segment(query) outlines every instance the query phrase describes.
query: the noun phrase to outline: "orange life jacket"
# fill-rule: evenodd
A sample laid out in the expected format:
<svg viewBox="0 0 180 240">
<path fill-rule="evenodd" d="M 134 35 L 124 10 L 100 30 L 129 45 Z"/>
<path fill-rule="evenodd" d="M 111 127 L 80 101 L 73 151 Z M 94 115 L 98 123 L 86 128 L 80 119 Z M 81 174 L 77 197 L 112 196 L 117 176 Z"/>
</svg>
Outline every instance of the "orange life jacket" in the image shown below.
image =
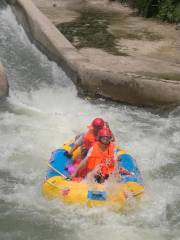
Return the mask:
<svg viewBox="0 0 180 240">
<path fill-rule="evenodd" d="M 87 149 L 89 150 L 92 146 L 96 140 L 96 136 L 95 136 L 92 128 L 90 128 L 86 133 L 83 138 L 83 146 Z"/>
<path fill-rule="evenodd" d="M 98 173 L 99 171 L 103 177 L 104 176 L 113 172 L 115 163 L 114 154 L 114 144 L 112 143 L 109 144 L 105 150 L 106 151 L 102 151 L 100 147 L 100 142 L 95 142 L 93 146 L 93 149 L 91 154 L 88 158 L 87 163 L 86 169 L 87 167 L 87 172 L 89 172 L 93 170 L 99 165 Z"/>
</svg>

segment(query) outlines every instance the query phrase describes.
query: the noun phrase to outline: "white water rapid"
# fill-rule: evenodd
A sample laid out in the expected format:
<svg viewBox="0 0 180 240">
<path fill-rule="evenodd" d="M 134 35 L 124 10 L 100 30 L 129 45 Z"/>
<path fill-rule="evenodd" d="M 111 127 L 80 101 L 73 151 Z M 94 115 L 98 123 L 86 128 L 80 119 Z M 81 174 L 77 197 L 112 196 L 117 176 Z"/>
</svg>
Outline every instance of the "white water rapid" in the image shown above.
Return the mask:
<svg viewBox="0 0 180 240">
<path fill-rule="evenodd" d="M 0 240 L 110 240 L 155 240 L 180 240 L 180 234 L 180 108 L 160 113 L 134 107 L 108 102 L 102 100 L 94 101 L 78 98 L 76 89 L 71 81 L 61 69 L 55 63 L 48 60 L 35 46 L 31 44 L 23 29 L 17 22 L 9 7 L 0 8 L 0 59 L 7 70 L 10 87 L 10 95 L 4 103 L 0 102 Z M 47 167 L 47 161 L 52 151 L 57 148 L 66 140 L 78 133 L 83 131 L 95 116 L 101 116 L 108 121 L 120 145 L 136 158 L 144 179 L 146 191 L 143 201 L 136 209 L 126 213 L 118 213 L 105 209 L 89 209 L 76 206 L 66 206 L 58 201 L 48 202 L 41 196 L 41 186 Z"/>
</svg>

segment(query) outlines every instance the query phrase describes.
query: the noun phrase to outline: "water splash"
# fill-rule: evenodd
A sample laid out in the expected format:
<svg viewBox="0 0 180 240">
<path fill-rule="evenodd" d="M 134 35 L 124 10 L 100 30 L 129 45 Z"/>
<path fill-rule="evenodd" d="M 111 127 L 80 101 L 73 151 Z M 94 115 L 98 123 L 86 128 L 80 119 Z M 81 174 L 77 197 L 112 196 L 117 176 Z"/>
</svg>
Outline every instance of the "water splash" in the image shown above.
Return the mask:
<svg viewBox="0 0 180 240">
<path fill-rule="evenodd" d="M 10 84 L 10 96 L 7 101 L 0 109 L 0 184 L 0 200 L 1 212 L 0 219 L 2 239 L 23 239 L 28 238 L 32 240 L 39 239 L 104 239 L 146 239 L 151 240 L 155 238 L 162 239 L 179 239 L 179 215 L 174 213 L 174 208 L 180 209 L 177 202 L 180 182 L 180 175 L 177 170 L 179 161 L 180 131 L 179 123 L 180 117 L 180 108 L 175 109 L 164 115 L 133 107 L 101 101 L 95 102 L 78 98 L 76 89 L 70 80 L 56 64 L 50 61 L 30 43 L 22 27 L 18 25 L 10 9 L 0 10 L 0 56 L 8 71 L 8 76 Z M 42 198 L 40 190 L 42 181 L 47 167 L 46 163 L 52 150 L 59 147 L 66 140 L 85 130 L 90 121 L 97 116 L 101 116 L 107 120 L 121 147 L 125 149 L 136 158 L 144 177 L 146 189 L 144 200 L 140 206 L 129 214 L 124 213 L 120 214 L 112 212 L 108 209 L 89 209 L 77 206 L 66 206 L 58 201 L 47 202 Z"/>
</svg>

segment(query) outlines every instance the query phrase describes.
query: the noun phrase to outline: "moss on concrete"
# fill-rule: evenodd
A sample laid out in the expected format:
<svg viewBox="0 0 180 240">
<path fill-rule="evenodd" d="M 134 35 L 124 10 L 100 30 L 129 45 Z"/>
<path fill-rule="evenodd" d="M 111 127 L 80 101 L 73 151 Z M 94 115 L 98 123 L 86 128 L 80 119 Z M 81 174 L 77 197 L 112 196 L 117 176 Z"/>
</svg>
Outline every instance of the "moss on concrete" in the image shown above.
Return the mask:
<svg viewBox="0 0 180 240">
<path fill-rule="evenodd" d="M 141 40 L 141 39 L 153 41 L 161 39 L 161 36 L 145 29 L 143 29 L 140 31 L 136 32 L 124 27 L 124 23 L 127 17 L 121 15 L 118 13 L 102 11 L 92 8 L 84 8 L 79 11 L 80 16 L 73 21 L 59 24 L 57 27 L 75 47 L 79 49 L 86 47 L 95 48 L 99 48 L 104 50 L 112 54 L 117 55 L 122 55 L 124 56 L 129 55 L 122 50 L 120 45 L 119 47 L 116 40 L 123 38 L 128 39 L 134 39 Z"/>
<path fill-rule="evenodd" d="M 80 48 L 89 47 L 102 49 L 115 55 L 128 55 L 116 48 L 116 38 L 113 34 L 108 31 L 108 27 L 110 23 L 110 21 L 114 15 L 114 13 L 101 11 L 94 9 L 83 9 L 80 13 L 80 17 L 78 18 L 74 21 L 66 23 L 58 24 L 58 28 L 68 39 L 75 47 Z"/>
</svg>

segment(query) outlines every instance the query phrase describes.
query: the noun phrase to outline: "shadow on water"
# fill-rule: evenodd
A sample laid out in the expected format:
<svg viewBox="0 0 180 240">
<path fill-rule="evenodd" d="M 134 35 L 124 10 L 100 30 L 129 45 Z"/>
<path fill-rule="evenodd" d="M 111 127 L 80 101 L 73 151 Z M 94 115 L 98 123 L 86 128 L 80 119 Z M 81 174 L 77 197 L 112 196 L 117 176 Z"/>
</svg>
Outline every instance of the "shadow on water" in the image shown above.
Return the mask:
<svg viewBox="0 0 180 240">
<path fill-rule="evenodd" d="M 83 89 L 78 89 L 78 97 L 84 99 L 88 100 L 91 104 L 95 105 L 99 105 L 104 104 L 105 106 L 118 108 L 120 104 L 126 108 L 127 108 L 133 111 L 138 110 L 146 111 L 151 113 L 154 115 L 165 118 L 173 117 L 177 117 L 180 116 L 180 107 L 175 105 L 153 106 L 149 107 L 141 106 L 135 106 L 131 104 L 120 102 L 114 101 L 109 98 L 100 96 L 101 95 L 96 95 L 95 97 L 91 97 L 87 96 L 86 91 L 82 90 Z M 139 117 L 141 117 L 140 115 Z"/>
<path fill-rule="evenodd" d="M 68 226 L 67 227 L 61 226 L 59 224 L 53 216 L 49 216 L 49 211 L 46 209 L 36 211 L 34 207 L 24 204 L 20 204 L 14 197 L 10 197 L 11 193 L 13 195 L 16 191 L 16 186 L 20 184 L 25 185 L 27 184 L 24 179 L 14 177 L 7 171 L 0 171 L 0 181 L 1 185 L 0 190 L 1 194 L 0 195 L 0 230 L 1 228 L 0 235 L 1 235 L 0 239 L 4 240 L 5 239 L 16 239 L 21 240 L 28 239 L 35 240 L 51 239 L 56 240 L 63 239 L 65 240 L 70 238 L 75 235 L 75 231 Z M 28 196 L 31 198 L 31 195 Z"/>
<path fill-rule="evenodd" d="M 39 213 L 32 209 L 21 206 L 12 202 L 8 203 L 0 199 L 0 217 L 1 235 L 1 239 L 15 239 L 22 240 L 27 239 L 36 240 L 51 239 L 55 240 L 64 239 L 62 240 L 70 239 L 74 235 L 74 231 L 67 226 L 65 229 L 64 226 L 61 226 L 54 221 L 50 220 L 48 216 L 45 217 L 46 213 L 39 214 Z"/>
<path fill-rule="evenodd" d="M 7 171 L 2 171 L 1 169 L 0 174 L 1 188 L 1 192 L 2 190 L 3 194 L 7 194 L 11 192 L 12 193 L 14 188 L 16 185 L 17 184 L 21 184 L 25 185 L 25 183 L 24 179 L 18 178 L 13 176 Z"/>
<path fill-rule="evenodd" d="M 0 9 L 7 7 L 7 3 L 3 0 L 1 0 L 0 3 Z"/>
<path fill-rule="evenodd" d="M 180 227 L 180 200 L 176 200 L 166 206 L 166 217 L 168 222 L 171 227 L 174 227 L 179 229 Z M 179 195 L 178 198 L 180 197 Z"/>
<path fill-rule="evenodd" d="M 174 162 L 166 164 L 167 165 L 162 166 L 158 169 L 153 169 L 152 173 L 151 174 L 152 178 L 155 179 L 163 178 L 166 179 L 171 179 L 176 176 L 180 176 L 180 162 L 178 158 L 177 158 L 178 160 Z M 180 156 L 179 157 L 180 159 Z"/>
</svg>

